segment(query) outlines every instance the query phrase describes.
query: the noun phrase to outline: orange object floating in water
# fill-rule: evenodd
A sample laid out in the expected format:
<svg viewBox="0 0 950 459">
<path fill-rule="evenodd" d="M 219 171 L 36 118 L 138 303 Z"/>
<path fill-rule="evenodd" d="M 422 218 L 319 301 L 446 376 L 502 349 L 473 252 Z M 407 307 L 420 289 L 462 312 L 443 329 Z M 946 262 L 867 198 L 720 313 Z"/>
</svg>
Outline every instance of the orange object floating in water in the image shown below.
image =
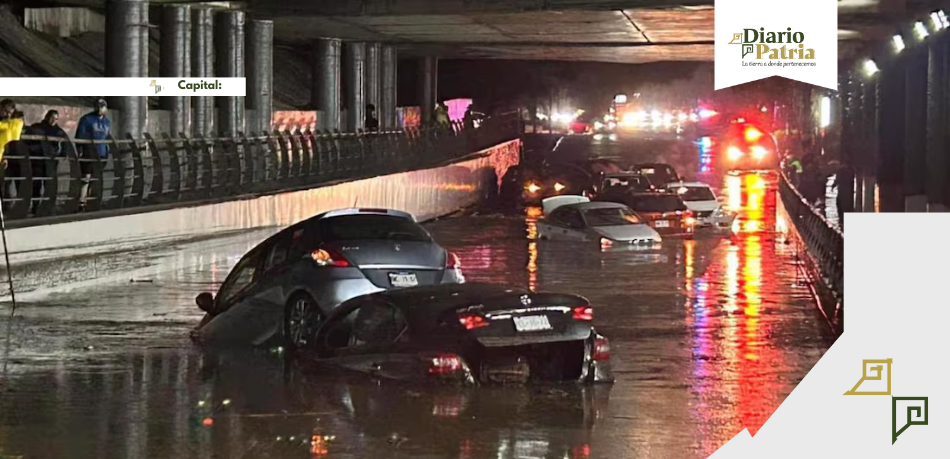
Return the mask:
<svg viewBox="0 0 950 459">
<path fill-rule="evenodd" d="M 202 421 L 202 425 L 207 427 L 208 426 L 212 426 L 214 421 L 213 420 L 212 418 L 206 418 Z"/>
</svg>

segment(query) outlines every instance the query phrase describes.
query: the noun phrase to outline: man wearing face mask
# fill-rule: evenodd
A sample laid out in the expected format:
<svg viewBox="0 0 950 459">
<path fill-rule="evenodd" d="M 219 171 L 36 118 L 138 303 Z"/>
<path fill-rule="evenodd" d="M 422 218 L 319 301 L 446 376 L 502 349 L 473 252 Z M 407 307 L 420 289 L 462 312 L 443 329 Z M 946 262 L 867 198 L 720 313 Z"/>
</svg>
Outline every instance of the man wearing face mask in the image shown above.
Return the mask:
<svg viewBox="0 0 950 459">
<path fill-rule="evenodd" d="M 105 99 L 98 99 L 93 112 L 84 115 L 78 122 L 75 139 L 98 141 L 107 141 L 111 133 L 111 122 L 107 116 L 108 107 Z M 109 154 L 109 145 L 105 143 L 80 144 L 82 150 L 81 159 L 98 159 L 103 161 L 107 159 Z M 80 160 L 81 172 L 84 178 L 80 194 L 80 205 L 84 206 L 93 172 L 93 162 Z"/>
</svg>

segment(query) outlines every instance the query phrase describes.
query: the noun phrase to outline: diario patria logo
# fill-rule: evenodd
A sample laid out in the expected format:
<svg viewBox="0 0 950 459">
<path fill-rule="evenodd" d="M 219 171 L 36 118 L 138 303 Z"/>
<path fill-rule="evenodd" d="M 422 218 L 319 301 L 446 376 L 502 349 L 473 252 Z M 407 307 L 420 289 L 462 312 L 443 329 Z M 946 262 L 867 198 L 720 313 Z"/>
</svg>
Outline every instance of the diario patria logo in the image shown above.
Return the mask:
<svg viewBox="0 0 950 459">
<path fill-rule="evenodd" d="M 791 26 L 785 32 L 766 32 L 764 28 L 756 29 L 743 29 L 743 33 L 734 33 L 732 40 L 728 44 L 740 44 L 742 49 L 741 55 L 743 60 L 749 55 L 753 55 L 756 60 L 766 59 L 770 60 L 800 61 L 804 62 L 743 62 L 743 66 L 815 66 L 815 49 L 806 47 L 805 42 L 805 34 L 799 31 L 793 32 Z"/>
<path fill-rule="evenodd" d="M 929 397 L 897 397 L 891 396 L 891 416 L 892 426 L 891 433 L 892 445 L 896 442 L 897 438 L 911 426 L 928 426 L 929 414 Z M 892 359 L 864 359 L 862 377 L 852 389 L 844 393 L 844 395 L 891 395 L 891 371 Z M 899 407 L 904 408 L 906 415 L 900 422 L 898 421 Z"/>
<path fill-rule="evenodd" d="M 157 85 L 157 80 L 151 80 L 151 82 L 149 86 L 154 88 L 154 93 L 157 94 L 162 90 L 162 86 L 158 84 Z"/>
</svg>

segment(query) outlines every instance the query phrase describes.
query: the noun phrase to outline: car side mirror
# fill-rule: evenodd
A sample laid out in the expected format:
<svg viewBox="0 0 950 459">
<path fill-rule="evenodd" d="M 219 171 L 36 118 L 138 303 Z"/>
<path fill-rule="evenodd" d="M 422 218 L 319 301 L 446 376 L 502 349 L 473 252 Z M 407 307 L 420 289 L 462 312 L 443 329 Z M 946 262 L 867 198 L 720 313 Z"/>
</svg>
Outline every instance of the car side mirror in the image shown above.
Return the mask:
<svg viewBox="0 0 950 459">
<path fill-rule="evenodd" d="M 210 313 L 213 311 L 214 302 L 214 298 L 212 294 L 207 292 L 198 294 L 195 301 L 199 308 L 203 311 Z"/>
</svg>

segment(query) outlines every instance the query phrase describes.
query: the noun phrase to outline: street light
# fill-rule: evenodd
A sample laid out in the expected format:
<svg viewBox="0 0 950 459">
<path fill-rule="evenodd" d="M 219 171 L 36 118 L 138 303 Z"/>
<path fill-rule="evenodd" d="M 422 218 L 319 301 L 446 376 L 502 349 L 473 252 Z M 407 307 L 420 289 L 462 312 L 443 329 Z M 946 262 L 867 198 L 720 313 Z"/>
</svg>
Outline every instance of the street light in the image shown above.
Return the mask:
<svg viewBox="0 0 950 459">
<path fill-rule="evenodd" d="M 869 77 L 879 72 L 879 68 L 873 60 L 868 59 L 864 61 L 863 67 L 865 74 Z"/>
<path fill-rule="evenodd" d="M 901 51 L 905 49 L 905 44 L 900 34 L 897 34 L 893 36 L 893 43 L 895 50 L 896 53 L 900 53 Z"/>
<path fill-rule="evenodd" d="M 925 39 L 929 34 L 926 27 L 922 22 L 919 21 L 915 23 L 914 28 L 915 31 L 919 40 Z"/>
</svg>

